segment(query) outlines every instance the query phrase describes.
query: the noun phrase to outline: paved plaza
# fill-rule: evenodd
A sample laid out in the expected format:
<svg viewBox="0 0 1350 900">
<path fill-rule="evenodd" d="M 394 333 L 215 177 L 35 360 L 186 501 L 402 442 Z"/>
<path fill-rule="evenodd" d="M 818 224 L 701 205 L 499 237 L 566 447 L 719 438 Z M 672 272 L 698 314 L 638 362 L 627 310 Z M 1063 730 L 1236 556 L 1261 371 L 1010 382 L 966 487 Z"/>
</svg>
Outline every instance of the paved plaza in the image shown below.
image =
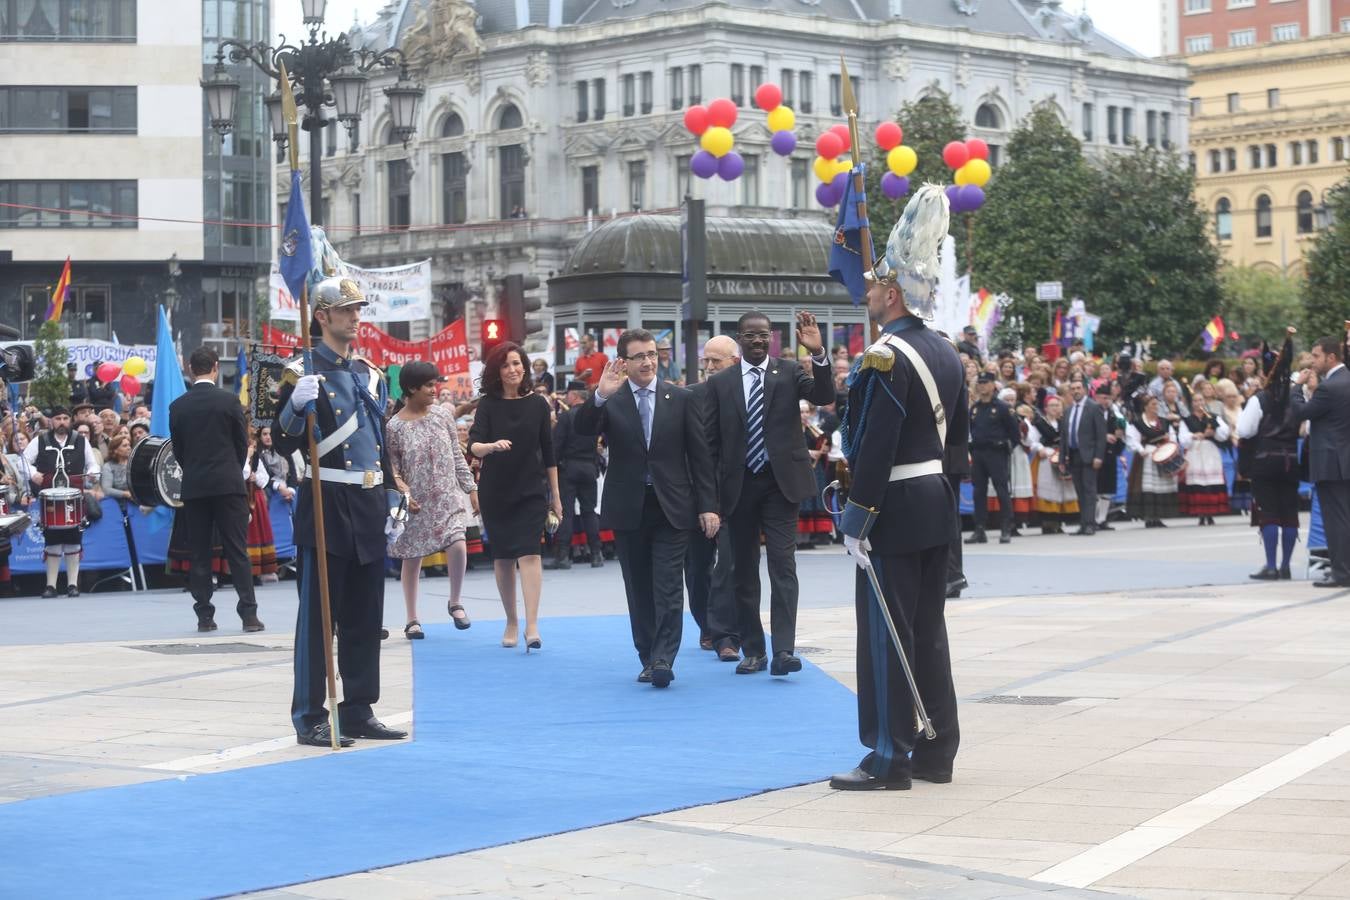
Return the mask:
<svg viewBox="0 0 1350 900">
<path fill-rule="evenodd" d="M 1095 538 L 1029 535 L 1006 547 L 986 544 L 967 557 L 972 589 L 947 607 L 963 733 L 954 784 L 917 783 L 909 793 L 838 793 L 820 783 L 467 853 L 270 890 L 255 897 L 353 898 L 626 896 L 639 897 L 1005 897 L 1122 895 L 1154 898 L 1350 896 L 1350 591 L 1317 591 L 1304 582 L 1252 583 L 1245 576 L 1259 564 L 1255 533 L 1234 518 L 1212 529 L 1177 524 L 1162 532 L 1129 525 Z M 104 594 L 45 601 L 29 598 L 0 603 L 0 802 L 278 763 L 325 752 L 296 746 L 287 716 L 291 687 L 290 631 L 295 613 L 294 584 L 284 583 L 258 593 L 267 632 L 244 636 L 223 605 L 220 632 L 198 639 L 185 593 Z M 836 547 L 801 553 L 800 653 L 844 685 L 854 687 L 852 566 Z M 543 630 L 548 653 L 548 616 L 622 614 L 623 598 L 618 566 L 546 575 Z M 386 595 L 383 719 L 412 728 L 413 644 L 401 638 L 402 597 L 392 581 Z M 478 630 L 501 627 L 490 572 L 480 567 L 467 576 L 466 604 Z M 424 581 L 423 621 L 444 622 L 445 579 Z M 203 835 L 205 853 L 240 853 L 237 835 Z M 416 783 L 390 783 L 385 798 L 395 805 Z M 735 722 L 708 721 L 735 742 Z M 717 664 L 690 654 L 675 667 Z M 386 748 L 363 741 L 352 753 L 380 753 Z M 800 742 L 812 741 L 811 722 L 801 722 Z M 457 639 L 446 627 L 426 642 Z"/>
</svg>

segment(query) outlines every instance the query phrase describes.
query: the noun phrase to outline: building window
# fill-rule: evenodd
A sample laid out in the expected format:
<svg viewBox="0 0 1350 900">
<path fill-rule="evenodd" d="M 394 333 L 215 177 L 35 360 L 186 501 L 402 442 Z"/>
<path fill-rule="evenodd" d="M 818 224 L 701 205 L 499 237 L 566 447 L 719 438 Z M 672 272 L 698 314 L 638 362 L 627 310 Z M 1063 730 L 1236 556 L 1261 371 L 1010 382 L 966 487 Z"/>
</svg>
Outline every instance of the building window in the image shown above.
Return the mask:
<svg viewBox="0 0 1350 900">
<path fill-rule="evenodd" d="M 753 154 L 744 154 L 744 168 L 740 179 L 742 187 L 742 203 L 747 206 L 759 206 L 761 201 L 760 194 L 760 156 Z"/>
<path fill-rule="evenodd" d="M 814 76 L 812 72 L 803 70 L 799 74 L 799 90 L 798 107 L 799 111 L 805 114 L 812 114 L 814 106 Z"/>
<path fill-rule="evenodd" d="M 739 107 L 744 106 L 746 97 L 745 86 L 745 65 L 733 63 L 731 66 L 731 92 L 730 99 Z"/>
<path fill-rule="evenodd" d="M 1278 88 L 1271 88 L 1267 90 L 1267 104 L 1269 109 L 1276 109 L 1280 104 L 1280 92 Z"/>
<path fill-rule="evenodd" d="M 1211 0 L 1186 0 L 1185 11 L 1188 15 L 1192 14 L 1207 13 L 1211 11 Z"/>
<path fill-rule="evenodd" d="M 136 0 L 0 0 L 0 41 L 119 41 L 134 42 L 136 38 Z"/>
<path fill-rule="evenodd" d="M 442 154 L 443 222 L 447 224 L 464 224 L 467 220 L 467 168 L 465 154 L 461 152 Z"/>
<path fill-rule="evenodd" d="M 591 214 L 599 209 L 599 189 L 598 166 L 583 166 L 581 170 L 582 204 L 583 214 Z"/>
<path fill-rule="evenodd" d="M 1156 147 L 1158 143 L 1158 129 L 1157 112 L 1149 109 L 1146 113 L 1146 142 L 1149 147 Z"/>
<path fill-rule="evenodd" d="M 325 134 L 324 141 L 325 145 L 324 154 L 325 157 L 331 157 L 335 155 L 337 151 L 337 121 L 334 119 L 329 119 L 324 125 L 324 130 Z"/>
<path fill-rule="evenodd" d="M 795 109 L 796 108 L 795 95 L 795 84 L 796 80 L 794 70 L 786 69 L 780 70 L 780 80 L 779 84 L 782 91 L 782 103 Z"/>
<path fill-rule="evenodd" d="M 358 151 L 360 147 L 360 127 L 352 127 L 349 131 L 349 153 L 354 153 Z M 277 145 L 278 155 L 278 162 L 282 161 L 281 154 L 285 153 L 285 149 L 279 142 Z"/>
<path fill-rule="evenodd" d="M 980 105 L 977 109 L 974 120 L 975 127 L 994 130 L 1002 129 L 1002 120 L 999 109 L 988 103 Z"/>
<path fill-rule="evenodd" d="M 1268 195 L 1262 194 L 1256 200 L 1256 238 L 1270 238 L 1272 234 L 1272 206 L 1271 199 Z"/>
<path fill-rule="evenodd" d="M 653 74 L 649 71 L 645 71 L 641 73 L 640 82 L 640 112 L 645 115 L 651 113 L 653 108 Z"/>
<path fill-rule="evenodd" d="M 1215 149 L 1209 150 L 1209 174 L 1219 174 L 1222 170 L 1222 163 L 1220 150 Z"/>
<path fill-rule="evenodd" d="M 1299 23 L 1289 23 L 1287 24 L 1277 25 L 1272 27 L 1272 40 L 1278 42 L 1298 40 L 1301 35 L 1301 27 Z"/>
<path fill-rule="evenodd" d="M 692 184 L 690 165 L 692 157 L 688 155 L 681 155 L 676 157 L 677 171 L 677 202 L 682 202 L 684 198 L 690 196 Z"/>
<path fill-rule="evenodd" d="M 802 209 L 808 207 L 809 201 L 810 181 L 809 160 L 794 157 L 790 162 L 791 168 L 791 204 L 793 208 Z"/>
<path fill-rule="evenodd" d="M 498 115 L 498 130 L 504 131 L 523 127 L 523 119 L 518 107 L 509 103 L 504 105 Z"/>
<path fill-rule="evenodd" d="M 406 159 L 388 160 L 386 167 L 388 186 L 388 225 L 391 230 L 405 230 L 411 225 L 411 169 Z"/>
<path fill-rule="evenodd" d="M 1118 119 L 1118 108 L 1115 106 L 1107 106 L 1108 143 L 1114 145 L 1119 143 Z"/>
<path fill-rule="evenodd" d="M 1232 236 L 1232 212 L 1231 201 L 1226 198 L 1219 198 L 1215 208 L 1215 226 L 1217 239 L 1222 241 L 1231 240 Z"/>
<path fill-rule="evenodd" d="M 595 79 L 593 83 L 594 101 L 593 105 L 594 119 L 597 121 L 603 120 L 605 116 L 607 107 L 606 96 L 606 84 L 604 79 Z"/>
<path fill-rule="evenodd" d="M 1186 40 L 1186 53 L 1191 54 L 1209 52 L 1212 48 L 1212 35 L 1207 34 L 1188 37 Z"/>
<path fill-rule="evenodd" d="M 1196 174 L 1197 158 L 1195 152 L 1189 152 L 1187 155 L 1187 163 L 1188 169 L 1192 174 Z"/>
<path fill-rule="evenodd" d="M 1202 111 L 1202 99 L 1198 97 L 1190 98 L 1190 115 L 1193 117 L 1197 117 L 1201 115 Z"/>
<path fill-rule="evenodd" d="M 1127 107 L 1122 109 L 1121 113 L 1122 119 L 1122 140 L 1127 144 L 1135 139 L 1134 122 L 1133 117 L 1135 111 L 1131 108 Z"/>
<path fill-rule="evenodd" d="M 354 236 L 359 236 L 361 232 L 361 195 L 358 191 L 351 196 L 351 218 Z"/>
<path fill-rule="evenodd" d="M 575 83 L 576 102 L 576 121 L 580 123 L 585 122 L 589 120 L 589 82 L 585 80 L 580 80 Z"/>
<path fill-rule="evenodd" d="M 1161 115 L 1161 131 L 1160 135 L 1162 148 L 1170 150 L 1172 148 L 1171 133 L 1171 112 L 1163 112 Z"/>
<path fill-rule="evenodd" d="M 1227 9 L 1253 8 L 1256 4 L 1256 0 L 1227 0 Z"/>
<path fill-rule="evenodd" d="M 249 174 L 226 172 L 221 183 L 221 218 L 225 224 L 223 230 L 223 244 L 236 247 L 253 247 L 255 239 L 265 241 L 267 236 L 253 225 L 269 207 L 266 183 L 256 183 Z M 325 209 L 319 222 L 328 222 Z"/>
<path fill-rule="evenodd" d="M 137 184 L 136 180 L 114 181 L 73 180 L 69 181 L 0 181 L 0 204 L 13 204 L 23 207 L 41 207 L 24 209 L 0 205 L 0 228 L 137 228 Z"/>
<path fill-rule="evenodd" d="M 628 194 L 632 210 L 636 212 L 646 208 L 645 199 L 646 166 L 644 160 L 636 160 L 628 162 Z"/>
<path fill-rule="evenodd" d="M 1256 32 L 1254 28 L 1248 28 L 1229 32 L 1229 48 L 1245 47 L 1254 45 L 1256 41 Z"/>
<path fill-rule="evenodd" d="M 1311 234 L 1314 230 L 1313 199 L 1311 192 L 1305 190 L 1299 192 L 1296 199 L 1296 209 L 1297 233 L 1301 235 Z"/>
<path fill-rule="evenodd" d="M 1346 146 L 1345 139 L 1340 137 L 1336 137 L 1331 140 L 1332 152 L 1332 157 L 1333 161 L 1345 161 L 1346 157 Z"/>
<path fill-rule="evenodd" d="M 1249 157 L 1249 165 L 1251 169 L 1260 169 L 1262 166 L 1262 152 L 1261 147 L 1255 145 L 1248 147 Z"/>
<path fill-rule="evenodd" d="M 837 117 L 843 115 L 842 100 L 842 93 L 841 76 L 838 74 L 830 74 L 830 114 Z"/>
<path fill-rule="evenodd" d="M 1278 162 L 1277 153 L 1277 147 L 1273 144 L 1265 144 L 1265 166 L 1268 168 L 1273 168 L 1277 166 Z"/>
<path fill-rule="evenodd" d="M 1001 154 L 1001 146 L 996 144 L 988 144 L 989 152 L 989 157 L 988 161 L 991 167 L 997 169 L 1001 164 L 1002 159 Z"/>
<path fill-rule="evenodd" d="M 748 89 L 752 95 L 755 90 L 764 82 L 764 70 L 762 66 L 754 65 L 749 66 L 749 74 Z"/>
<path fill-rule="evenodd" d="M 622 113 L 623 117 L 630 117 L 634 115 L 636 111 L 636 76 L 632 74 L 627 74 L 622 77 Z"/>
<path fill-rule="evenodd" d="M 1289 143 L 1289 164 L 1294 166 L 1301 165 L 1303 161 L 1302 154 L 1303 146 L 1301 142 L 1295 141 Z"/>
<path fill-rule="evenodd" d="M 95 133 L 112 133 L 135 134 L 137 129 L 137 96 L 135 87 L 13 87 L 0 87 L 0 132 Z M 5 0 L 0 0 L 1 10 Z"/>
<path fill-rule="evenodd" d="M 670 96 L 670 110 L 684 109 L 684 76 L 683 67 L 670 67 L 669 74 Z"/>
<path fill-rule="evenodd" d="M 1224 152 L 1225 154 L 1226 171 L 1233 172 L 1237 170 L 1237 152 L 1235 148 L 1226 148 Z"/>
<path fill-rule="evenodd" d="M 1350 17 L 1339 19 L 1339 31 L 1342 33 L 1350 33 Z"/>
<path fill-rule="evenodd" d="M 1082 106 L 1082 131 L 1084 142 L 1092 142 L 1094 138 L 1094 116 L 1095 112 L 1093 104 L 1085 102 Z"/>
<path fill-rule="evenodd" d="M 1240 96 L 1237 92 L 1227 93 L 1227 111 L 1230 113 L 1235 113 L 1240 111 Z"/>
<path fill-rule="evenodd" d="M 524 186 L 525 176 L 525 161 L 523 147 L 519 144 L 503 146 L 498 149 L 499 167 L 500 218 L 526 218 Z"/>
<path fill-rule="evenodd" d="M 1308 140 L 1306 143 L 1307 159 L 1308 165 L 1317 164 L 1319 161 L 1319 145 L 1317 140 Z"/>
<path fill-rule="evenodd" d="M 701 68 L 700 64 L 689 65 L 689 92 L 690 103 L 694 106 L 702 103 L 702 91 Z"/>
<path fill-rule="evenodd" d="M 442 120 L 440 130 L 440 137 L 445 138 L 453 138 L 463 136 L 465 131 L 462 117 L 456 113 L 452 112 L 446 115 Z"/>
</svg>

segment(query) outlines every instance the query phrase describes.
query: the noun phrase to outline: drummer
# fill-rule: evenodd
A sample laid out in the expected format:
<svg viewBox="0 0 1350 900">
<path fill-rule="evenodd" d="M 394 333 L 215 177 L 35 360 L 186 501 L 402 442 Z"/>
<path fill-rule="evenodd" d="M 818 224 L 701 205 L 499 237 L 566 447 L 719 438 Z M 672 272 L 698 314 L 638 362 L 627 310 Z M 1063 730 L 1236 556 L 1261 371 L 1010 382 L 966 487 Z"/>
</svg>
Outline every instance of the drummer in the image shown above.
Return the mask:
<svg viewBox="0 0 1350 900">
<path fill-rule="evenodd" d="M 25 448 L 24 458 L 32 469 L 32 481 L 40 491 L 53 488 L 53 479 L 63 466 L 70 488 L 82 489 L 86 484 L 96 483 L 100 471 L 88 442 L 81 435 L 72 433 L 70 410 L 58 406 L 47 413 L 51 428 L 43 432 Z M 56 589 L 61 561 L 65 560 L 67 572 L 67 597 L 79 596 L 78 577 L 82 546 L 82 532 L 88 520 L 82 519 L 78 523 L 62 527 L 44 528 L 44 559 L 46 571 L 46 584 L 42 598 L 54 598 L 58 594 Z"/>
</svg>

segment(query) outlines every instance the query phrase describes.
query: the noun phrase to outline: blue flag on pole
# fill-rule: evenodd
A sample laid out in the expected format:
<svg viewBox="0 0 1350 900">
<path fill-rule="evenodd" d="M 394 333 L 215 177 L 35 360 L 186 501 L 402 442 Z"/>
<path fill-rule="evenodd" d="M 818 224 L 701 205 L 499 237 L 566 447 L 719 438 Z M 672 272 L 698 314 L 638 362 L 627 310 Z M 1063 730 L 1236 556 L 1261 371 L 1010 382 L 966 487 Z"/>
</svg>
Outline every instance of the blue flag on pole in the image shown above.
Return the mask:
<svg viewBox="0 0 1350 900">
<path fill-rule="evenodd" d="M 152 435 L 169 438 L 169 408 L 171 403 L 186 391 L 183 375 L 164 306 L 158 306 L 158 315 L 154 387 L 152 399 L 150 431 Z"/>
<path fill-rule="evenodd" d="M 291 186 L 286 215 L 278 250 L 278 264 L 279 270 L 293 298 L 298 302 L 301 295 L 301 289 L 314 264 L 308 219 L 303 200 L 300 171 L 291 172 Z"/>
<path fill-rule="evenodd" d="M 830 252 L 828 274 L 847 288 L 855 306 L 861 303 L 866 291 L 861 250 L 861 229 L 867 225 L 866 220 L 861 218 L 858 211 L 859 201 L 865 202 L 865 189 L 861 196 L 854 190 L 854 173 L 864 171 L 862 164 L 849 174 L 840 207 L 833 245 Z"/>
</svg>

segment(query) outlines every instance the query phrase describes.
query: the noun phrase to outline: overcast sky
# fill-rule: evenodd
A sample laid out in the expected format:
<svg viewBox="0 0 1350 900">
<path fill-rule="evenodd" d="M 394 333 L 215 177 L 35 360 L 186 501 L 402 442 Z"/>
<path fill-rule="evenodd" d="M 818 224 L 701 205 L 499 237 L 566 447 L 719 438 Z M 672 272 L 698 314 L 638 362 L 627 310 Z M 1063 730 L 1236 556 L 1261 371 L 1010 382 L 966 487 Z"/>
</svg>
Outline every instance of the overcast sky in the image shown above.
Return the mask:
<svg viewBox="0 0 1350 900">
<path fill-rule="evenodd" d="M 1084 7 L 1093 18 L 1098 29 L 1138 51 L 1152 56 L 1160 53 L 1160 20 L 1156 2 L 1109 0 L 1066 0 L 1064 8 L 1073 13 Z M 325 15 L 326 23 L 331 31 L 345 30 L 357 16 L 363 22 L 371 22 L 388 0 L 329 0 Z M 278 30 L 296 41 L 303 35 L 299 0 L 273 0 L 276 11 Z"/>
</svg>

